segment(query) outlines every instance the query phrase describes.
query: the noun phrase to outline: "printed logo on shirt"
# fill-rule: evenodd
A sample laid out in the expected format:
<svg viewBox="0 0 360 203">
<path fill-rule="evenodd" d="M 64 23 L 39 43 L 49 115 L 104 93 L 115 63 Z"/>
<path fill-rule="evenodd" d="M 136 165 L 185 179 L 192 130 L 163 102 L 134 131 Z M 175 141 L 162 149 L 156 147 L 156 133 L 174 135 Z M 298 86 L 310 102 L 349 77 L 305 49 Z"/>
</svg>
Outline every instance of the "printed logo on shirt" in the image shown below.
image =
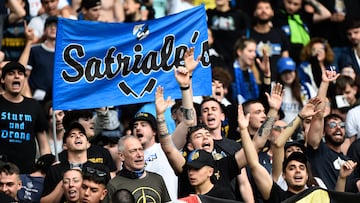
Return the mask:
<svg viewBox="0 0 360 203">
<path fill-rule="evenodd" d="M 344 164 L 345 160 L 342 160 L 339 156 L 335 161 L 334 159 L 333 165 L 336 170 L 340 170 L 342 164 Z"/>
<path fill-rule="evenodd" d="M 104 159 L 100 157 L 98 158 L 92 158 L 88 159 L 90 162 L 95 163 L 104 163 Z"/>
<path fill-rule="evenodd" d="M 280 55 L 281 53 L 281 45 L 278 43 L 272 43 L 269 41 L 265 42 L 261 41 L 257 44 L 256 52 L 258 56 L 263 57 L 263 50 L 265 50 L 270 58 L 272 56 L 275 55 Z"/>
<path fill-rule="evenodd" d="M 23 184 L 22 188 L 26 191 L 24 191 L 25 195 L 24 193 L 24 199 L 28 200 L 32 200 L 32 193 L 37 193 L 40 191 L 36 188 L 34 188 L 34 184 L 32 182 L 28 182 L 28 184 L 27 182 L 25 187 Z"/>
<path fill-rule="evenodd" d="M 33 120 L 32 116 L 28 114 L 5 112 L 1 112 L 1 116 L 0 119 L 3 121 L 7 121 L 8 123 L 8 128 L 6 129 L 1 129 L 1 139 L 8 140 L 8 142 L 15 143 L 21 143 L 24 141 L 30 141 L 30 133 L 28 132 L 24 132 L 25 130 L 26 123 L 31 123 Z"/>
<path fill-rule="evenodd" d="M 147 159 L 145 159 L 145 163 L 147 166 L 148 163 L 153 161 L 157 159 L 157 154 L 156 153 L 154 154 L 149 155 Z"/>
<path fill-rule="evenodd" d="M 232 31 L 236 30 L 235 26 L 235 22 L 233 18 L 234 17 L 228 16 L 230 17 L 225 17 L 219 16 L 221 17 L 215 16 L 212 20 L 213 22 L 211 26 L 211 29 L 216 30 L 223 30 Z"/>
<path fill-rule="evenodd" d="M 161 197 L 161 196 L 158 191 L 157 192 L 154 188 L 148 187 L 140 187 L 133 191 L 133 194 L 135 198 L 136 202 L 148 202 L 157 203 L 156 199 L 157 200 L 159 200 L 159 203 L 162 202 Z"/>
</svg>

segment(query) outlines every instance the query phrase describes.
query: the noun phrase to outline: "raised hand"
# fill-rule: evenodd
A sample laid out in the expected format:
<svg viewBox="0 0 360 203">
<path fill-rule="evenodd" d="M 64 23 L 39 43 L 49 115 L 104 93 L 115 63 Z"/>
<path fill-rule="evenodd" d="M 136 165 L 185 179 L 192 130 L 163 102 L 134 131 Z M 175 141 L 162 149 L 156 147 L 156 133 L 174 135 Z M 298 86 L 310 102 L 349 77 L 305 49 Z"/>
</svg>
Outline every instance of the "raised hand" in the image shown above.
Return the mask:
<svg viewBox="0 0 360 203">
<path fill-rule="evenodd" d="M 193 71 L 196 68 L 200 60 L 200 56 L 197 57 L 195 61 L 194 56 L 194 48 L 192 48 L 194 47 L 190 48 L 185 52 L 184 59 L 185 67 L 186 67 L 190 74 L 191 76 Z"/>
<path fill-rule="evenodd" d="M 316 98 L 312 98 L 309 100 L 308 101 L 301 110 L 299 114 L 301 118 L 305 119 L 314 115 L 321 110 L 318 110 L 316 111 L 318 104 L 319 106 L 322 102 L 323 101 L 319 98 L 315 97 Z"/>
<path fill-rule="evenodd" d="M 186 67 L 182 66 L 178 66 L 178 67 L 174 69 L 175 77 L 180 87 L 188 87 L 190 84 L 190 76 L 189 78 L 190 74 L 189 71 Z"/>
<path fill-rule="evenodd" d="M 338 73 L 334 70 L 326 70 L 326 71 L 322 73 L 322 80 L 323 82 L 327 82 L 329 83 L 335 81 L 336 81 L 336 80 L 340 75 L 340 73 Z"/>
<path fill-rule="evenodd" d="M 271 77 L 270 62 L 268 54 L 266 50 L 265 49 L 261 50 L 263 51 L 263 57 L 261 61 L 259 58 L 256 58 L 256 61 L 259 67 L 263 72 L 265 77 Z"/>
<path fill-rule="evenodd" d="M 342 165 L 340 169 L 339 175 L 341 178 L 345 178 L 349 176 L 353 171 L 356 168 L 357 164 L 358 163 L 351 161 L 353 160 L 347 160 L 349 161 L 345 161 Z"/>
<path fill-rule="evenodd" d="M 238 107 L 238 123 L 240 130 L 242 130 L 247 129 L 249 124 L 250 115 L 248 112 L 245 116 L 244 113 L 243 108 L 241 104 L 239 104 Z"/>
<path fill-rule="evenodd" d="M 170 106 L 172 102 L 170 97 L 168 97 L 165 101 L 163 93 L 164 91 L 163 87 L 159 86 L 158 86 L 155 93 L 155 98 L 156 114 L 159 115 L 164 114 L 164 113 L 169 106 Z"/>
<path fill-rule="evenodd" d="M 35 41 L 35 37 L 36 39 L 34 32 L 34 30 L 28 27 L 26 21 L 24 21 L 24 33 L 27 40 L 27 41 L 31 42 Z"/>
<path fill-rule="evenodd" d="M 269 107 L 275 109 L 275 110 L 279 110 L 281 106 L 283 93 L 284 93 L 283 87 L 280 83 L 276 83 L 273 88 L 271 93 L 271 97 L 268 93 L 265 93 L 267 97 L 269 105 Z"/>
</svg>

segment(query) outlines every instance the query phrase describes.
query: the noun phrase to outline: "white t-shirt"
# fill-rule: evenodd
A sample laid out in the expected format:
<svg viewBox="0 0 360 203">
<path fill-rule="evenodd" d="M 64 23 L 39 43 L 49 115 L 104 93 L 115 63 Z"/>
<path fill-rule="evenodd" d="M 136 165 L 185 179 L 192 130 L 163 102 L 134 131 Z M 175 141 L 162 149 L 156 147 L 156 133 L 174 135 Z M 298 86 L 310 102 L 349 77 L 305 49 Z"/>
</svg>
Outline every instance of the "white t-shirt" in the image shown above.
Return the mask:
<svg viewBox="0 0 360 203">
<path fill-rule="evenodd" d="M 168 0 L 168 5 L 167 7 L 168 15 L 178 13 L 194 7 L 195 6 L 186 1 L 180 0 Z"/>
<path fill-rule="evenodd" d="M 360 117 L 359 119 L 360 111 L 360 106 L 356 106 L 348 111 L 346 118 L 345 125 L 346 137 L 351 137 L 356 136 L 358 140 L 359 139 L 360 131 Z"/>
<path fill-rule="evenodd" d="M 177 198 L 178 188 L 178 178 L 172 168 L 168 161 L 168 160 L 159 143 L 155 143 L 154 145 L 149 148 L 144 150 L 144 154 L 145 164 L 146 162 L 145 170 L 156 173 L 162 176 L 164 180 L 169 194 L 171 199 L 174 200 L 179 199 Z"/>
<path fill-rule="evenodd" d="M 290 123 L 297 115 L 300 111 L 303 105 L 307 104 L 308 99 L 312 98 L 316 96 L 316 93 L 312 86 L 308 83 L 306 83 L 302 86 L 300 95 L 301 93 L 302 104 L 301 104 L 296 100 L 291 91 L 291 87 L 287 85 L 284 85 L 284 93 L 282 101 L 281 108 L 283 111 L 285 116 L 283 120 L 287 123 Z M 271 84 L 274 85 L 274 82 Z"/>
</svg>

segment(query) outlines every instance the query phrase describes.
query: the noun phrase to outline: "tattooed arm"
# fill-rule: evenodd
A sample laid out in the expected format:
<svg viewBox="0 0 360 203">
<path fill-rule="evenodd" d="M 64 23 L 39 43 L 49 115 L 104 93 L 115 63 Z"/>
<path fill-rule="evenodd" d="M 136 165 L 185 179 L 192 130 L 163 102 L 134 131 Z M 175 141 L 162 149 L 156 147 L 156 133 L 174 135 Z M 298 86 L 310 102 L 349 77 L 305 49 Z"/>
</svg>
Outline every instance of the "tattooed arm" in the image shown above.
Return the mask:
<svg viewBox="0 0 360 203">
<path fill-rule="evenodd" d="M 192 77 L 193 71 L 199 63 L 200 57 L 194 60 L 194 48 L 190 48 L 185 52 L 184 59 L 185 67 L 180 66 L 174 71 L 176 79 L 181 89 L 182 97 L 182 105 L 181 109 L 183 114 L 183 119 L 176 128 L 172 136 L 172 139 L 177 149 L 181 149 L 186 143 L 186 136 L 187 130 L 189 126 L 194 126 L 196 123 L 196 113 L 193 105 L 192 84 Z"/>
<path fill-rule="evenodd" d="M 174 170 L 176 174 L 180 174 L 182 171 L 185 164 L 185 159 L 180 152 L 175 146 L 168 131 L 165 119 L 164 113 L 166 109 L 170 104 L 171 103 L 170 98 L 169 98 L 165 100 L 163 94 L 163 89 L 162 87 L 158 87 L 155 94 L 156 96 L 155 100 L 157 119 L 157 123 L 160 142 L 162 149 L 164 152 L 170 164 Z"/>
<path fill-rule="evenodd" d="M 271 97 L 267 92 L 266 94 L 270 108 L 267 117 L 263 123 L 260 127 L 258 131 L 255 135 L 253 140 L 256 148 L 258 150 L 262 149 L 266 142 L 269 135 L 270 135 L 273 124 L 274 123 L 281 105 L 282 101 L 283 89 L 281 83 L 276 83 L 278 84 L 275 84 L 272 90 Z"/>
</svg>

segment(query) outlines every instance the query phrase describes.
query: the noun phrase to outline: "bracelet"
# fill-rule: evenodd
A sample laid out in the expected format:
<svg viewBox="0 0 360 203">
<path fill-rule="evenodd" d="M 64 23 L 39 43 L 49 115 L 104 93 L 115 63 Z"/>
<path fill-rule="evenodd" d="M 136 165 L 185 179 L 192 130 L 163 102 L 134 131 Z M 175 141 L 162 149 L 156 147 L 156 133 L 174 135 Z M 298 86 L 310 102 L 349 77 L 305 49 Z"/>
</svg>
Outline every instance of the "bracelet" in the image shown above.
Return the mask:
<svg viewBox="0 0 360 203">
<path fill-rule="evenodd" d="M 301 114 L 296 115 L 302 120 L 304 120 L 304 118 L 299 115 Z"/>
<path fill-rule="evenodd" d="M 184 91 L 189 89 L 190 87 L 190 85 L 185 87 L 180 86 L 181 91 Z"/>
</svg>

